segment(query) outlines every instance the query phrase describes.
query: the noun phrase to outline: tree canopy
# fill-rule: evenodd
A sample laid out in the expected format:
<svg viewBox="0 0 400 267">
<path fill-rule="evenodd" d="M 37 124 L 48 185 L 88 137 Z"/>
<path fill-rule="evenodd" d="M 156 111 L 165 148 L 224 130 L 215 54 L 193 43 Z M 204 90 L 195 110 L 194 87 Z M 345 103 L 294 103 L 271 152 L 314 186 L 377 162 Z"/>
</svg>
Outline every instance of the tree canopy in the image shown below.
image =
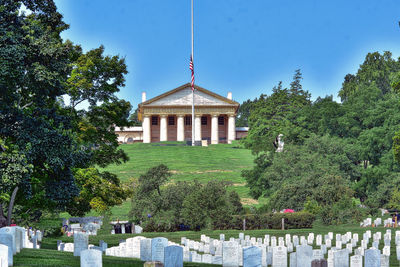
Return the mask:
<svg viewBox="0 0 400 267">
<path fill-rule="evenodd" d="M 2 196 L 0 219 L 4 220 L 3 207 L 9 198 L 8 212 L 12 211 L 14 200 L 28 210 L 41 209 L 65 210 L 66 206 L 79 195 L 80 187 L 74 177 L 76 168 L 87 168 L 94 165 L 105 166 L 111 163 L 120 163 L 128 159 L 126 154 L 118 148 L 114 127 L 129 126 L 128 115 L 131 107 L 129 102 L 118 99 L 115 94 L 124 84 L 124 76 L 127 72 L 124 59 L 117 56 L 104 56 L 104 46 L 84 53 L 79 45 L 74 45 L 71 41 L 62 39 L 60 34 L 69 27 L 64 22 L 53 1 L 29 0 L 19 1 L 5 0 L 0 3 L 0 119 L 1 123 L 0 136 L 3 151 L 0 171 Z M 85 101 L 89 104 L 87 110 L 78 110 L 77 105 Z M 22 3 L 31 13 L 27 15 L 20 11 Z M 63 99 L 69 99 L 69 103 L 65 104 Z"/>
<path fill-rule="evenodd" d="M 145 174 L 141 175 L 132 195 L 132 206 L 131 213 L 132 219 L 136 222 L 141 222 L 147 231 L 173 231 L 185 229 L 199 230 L 204 227 L 215 228 L 219 228 L 234 215 L 242 213 L 243 209 L 236 192 L 232 192 L 228 193 L 226 188 L 228 184 L 223 181 L 214 180 L 210 181 L 206 184 L 202 184 L 197 181 L 169 183 L 168 179 L 171 175 L 167 166 L 162 164 L 149 169 Z"/>
<path fill-rule="evenodd" d="M 344 79 L 343 86 L 339 93 L 343 103 L 336 103 L 331 96 L 319 97 L 314 101 L 310 101 L 310 96 L 301 86 L 301 74 L 297 70 L 289 89 L 284 89 L 281 83 L 273 89 L 271 95 L 262 94 L 253 107 L 249 119 L 250 132 L 244 143 L 257 156 L 255 161 L 256 165 L 253 169 L 243 172 L 252 195 L 257 198 L 264 195 L 269 201 L 269 209 L 293 208 L 299 210 L 312 203 L 333 207 L 354 206 L 348 199 L 356 199 L 371 208 L 386 207 L 394 207 L 393 200 L 399 195 L 394 190 L 398 182 L 400 156 L 400 99 L 397 93 L 400 70 L 400 60 L 393 59 L 390 52 L 381 53 L 376 52 L 368 54 L 356 74 L 348 74 Z M 281 133 L 285 142 L 284 151 L 280 153 L 276 152 L 276 137 Z M 348 198 L 342 200 L 334 197 L 336 187 L 339 188 Z M 335 203 L 327 202 L 317 196 L 325 196 L 335 201 Z M 329 215 L 328 208 L 324 211 L 319 210 Z"/>
</svg>

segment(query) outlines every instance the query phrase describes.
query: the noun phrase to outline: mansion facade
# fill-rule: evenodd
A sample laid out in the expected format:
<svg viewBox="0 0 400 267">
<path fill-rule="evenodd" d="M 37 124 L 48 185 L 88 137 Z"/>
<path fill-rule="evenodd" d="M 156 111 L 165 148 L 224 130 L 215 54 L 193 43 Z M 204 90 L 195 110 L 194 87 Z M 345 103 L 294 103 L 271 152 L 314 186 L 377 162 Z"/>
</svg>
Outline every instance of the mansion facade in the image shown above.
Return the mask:
<svg viewBox="0 0 400 267">
<path fill-rule="evenodd" d="M 195 128 L 195 140 L 197 144 L 207 141 L 208 144 L 228 143 L 247 135 L 248 127 L 235 127 L 235 119 L 240 104 L 232 100 L 232 94 L 228 93 L 227 98 L 195 85 L 194 97 L 195 115 L 194 124 L 192 121 L 192 93 L 191 84 L 188 83 L 146 101 L 146 93 L 142 93 L 142 103 L 139 103 L 138 118 L 142 123 L 142 127 L 133 127 L 121 129 L 116 128 L 119 143 L 141 142 L 146 143 L 169 141 L 191 141 L 192 135 L 192 124 Z"/>
</svg>

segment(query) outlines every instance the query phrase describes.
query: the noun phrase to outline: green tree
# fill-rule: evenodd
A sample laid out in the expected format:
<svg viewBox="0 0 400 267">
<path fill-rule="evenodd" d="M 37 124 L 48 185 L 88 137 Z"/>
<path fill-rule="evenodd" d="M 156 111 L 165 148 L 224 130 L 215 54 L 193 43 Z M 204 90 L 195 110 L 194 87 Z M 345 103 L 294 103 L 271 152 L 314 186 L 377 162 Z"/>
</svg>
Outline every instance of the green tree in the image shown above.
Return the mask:
<svg viewBox="0 0 400 267">
<path fill-rule="evenodd" d="M 344 103 L 352 95 L 358 90 L 363 87 L 367 87 L 373 85 L 377 87 L 382 94 L 386 94 L 391 92 L 391 86 L 395 78 L 394 74 L 398 72 L 400 67 L 399 62 L 393 59 L 391 52 L 385 51 L 382 55 L 378 52 L 368 53 L 363 63 L 360 67 L 356 75 L 348 74 L 346 76 L 341 89 L 338 93 Z"/>
<path fill-rule="evenodd" d="M 113 126 L 128 126 L 129 103 L 116 99 L 115 94 L 123 84 L 126 67 L 123 60 L 102 56 L 103 48 L 96 49 L 83 55 L 81 48 L 68 41 L 63 41 L 60 35 L 69 26 L 64 23 L 53 1 L 28 0 L 20 1 L 3 0 L 0 4 L 0 119 L 0 139 L 4 141 L 7 151 L 5 155 L 19 155 L 19 165 L 21 170 L 30 166 L 23 176 L 16 172 L 2 172 L 0 188 L 8 188 L 6 194 L 10 196 L 8 202 L 2 197 L 2 207 L 9 204 L 7 220 L 11 220 L 14 201 L 23 207 L 22 213 L 34 210 L 43 210 L 62 211 L 78 195 L 80 189 L 74 177 L 74 169 L 85 168 L 96 165 L 104 166 L 110 163 L 120 163 L 127 159 L 126 153 L 118 149 Z M 77 103 L 85 100 L 89 101 L 88 111 L 76 109 Z M 33 13 L 29 15 L 18 12 L 22 4 Z M 65 95 L 72 99 L 70 106 L 65 106 L 62 100 Z M 0 210 L 0 221 L 4 221 L 3 210 Z M 5 160 L 7 168 L 13 165 Z M 15 183 L 8 183 L 9 178 Z"/>
<path fill-rule="evenodd" d="M 248 119 L 250 115 L 251 109 L 255 102 L 257 102 L 257 98 L 252 101 L 249 99 L 243 102 L 240 106 L 237 113 L 236 118 L 236 126 L 239 127 L 248 127 Z"/>
<path fill-rule="evenodd" d="M 138 117 L 138 113 L 139 109 L 138 108 L 133 112 L 135 113 L 132 113 L 129 117 L 130 122 L 131 120 L 132 126 L 140 126 L 143 124 L 139 121 Z"/>
<path fill-rule="evenodd" d="M 194 230 L 199 230 L 205 227 L 212 227 L 220 229 L 227 222 L 231 219 L 233 214 L 240 214 L 243 210 L 238 194 L 235 192 L 228 193 L 226 189 L 228 183 L 221 181 L 210 181 L 206 184 L 202 184 L 197 181 L 168 183 L 169 173 L 165 165 L 161 165 L 151 169 L 139 178 L 139 183 L 135 188 L 132 197 L 132 208 L 130 214 L 135 222 L 142 222 L 146 231 L 174 231 L 179 230 L 182 225 Z"/>
<path fill-rule="evenodd" d="M 301 143 L 309 134 L 298 122 L 295 115 L 301 109 L 311 104 L 310 99 L 310 94 L 303 90 L 300 82 L 302 78 L 299 69 L 295 73 L 290 89 L 282 88 L 281 81 L 278 86 L 273 88 L 273 93 L 266 98 L 262 97 L 253 105 L 249 120 L 249 131 L 245 143 L 246 147 L 252 150 L 256 154 L 265 151 L 274 151 L 277 147 L 277 136 L 282 133 L 286 142 Z"/>
<path fill-rule="evenodd" d="M 343 195 L 352 196 L 352 191 L 350 188 L 350 180 L 358 181 L 360 174 L 360 168 L 354 161 L 354 151 L 353 146 L 338 138 L 333 138 L 329 136 L 320 137 L 313 135 L 310 138 L 306 139 L 303 145 L 298 145 L 290 144 L 286 146 L 284 153 L 276 153 L 272 156 L 266 155 L 253 170 L 244 172 L 243 175 L 246 179 L 250 188 L 250 193 L 256 198 L 263 196 L 269 198 L 270 207 L 277 209 L 289 208 L 301 210 L 307 200 L 314 200 L 324 205 L 330 205 L 332 201 L 337 201 Z"/>
<path fill-rule="evenodd" d="M 122 204 L 125 199 L 131 194 L 130 190 L 121 184 L 117 176 L 111 173 L 107 172 L 100 173 L 96 168 L 88 168 L 86 169 L 77 169 L 74 174 L 76 182 L 80 191 L 79 195 L 74 198 L 74 201 L 67 206 L 67 211 L 74 216 L 84 216 L 84 214 L 92 210 L 102 214 L 110 210 L 110 207 Z"/>
<path fill-rule="evenodd" d="M 168 181 L 168 179 L 171 175 L 167 166 L 163 164 L 161 164 L 157 166 L 150 169 L 144 174 L 140 176 L 139 181 L 140 186 L 139 189 L 141 193 L 148 193 L 154 190 L 156 190 L 159 196 L 161 196 L 161 191 L 160 189 L 162 185 Z"/>
</svg>

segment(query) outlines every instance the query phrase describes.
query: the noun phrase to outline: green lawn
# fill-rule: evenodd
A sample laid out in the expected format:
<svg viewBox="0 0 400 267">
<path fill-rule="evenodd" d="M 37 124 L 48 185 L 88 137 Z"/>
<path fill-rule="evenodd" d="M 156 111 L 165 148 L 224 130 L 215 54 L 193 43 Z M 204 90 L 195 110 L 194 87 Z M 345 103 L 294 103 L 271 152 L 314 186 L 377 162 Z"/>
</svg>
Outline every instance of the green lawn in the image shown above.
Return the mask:
<svg viewBox="0 0 400 267">
<path fill-rule="evenodd" d="M 23 249 L 20 253 L 14 256 L 14 266 L 23 266 L 27 267 L 38 266 L 45 266 L 80 267 L 80 257 L 74 257 L 72 252 L 62 252 L 53 250 L 45 249 L 36 250 L 32 249 Z M 142 267 L 144 262 L 137 259 L 115 257 L 107 256 L 103 255 L 102 261 L 104 267 L 118 267 L 122 266 L 131 267 Z M 200 264 L 190 263 L 184 263 L 184 266 L 190 267 L 193 266 L 197 266 Z M 201 266 L 214 266 L 216 265 L 205 264 L 201 264 Z"/>
<path fill-rule="evenodd" d="M 138 143 L 120 146 L 129 155 L 130 161 L 120 165 L 111 165 L 104 169 L 118 175 L 122 182 L 127 183 L 138 178 L 150 168 L 162 164 L 168 166 L 172 173 L 171 182 L 180 181 L 197 180 L 204 183 L 213 179 L 226 180 L 232 182 L 232 189 L 238 192 L 244 205 L 258 205 L 264 203 L 264 198 L 257 201 L 253 199 L 249 196 L 249 190 L 244 179 L 241 176 L 241 170 L 252 169 L 254 157 L 249 150 L 242 148 L 236 143 L 231 145 L 227 144 L 212 145 L 207 147 L 196 147 L 186 146 L 178 142 L 164 142 L 148 144 Z M 113 217 L 121 219 L 125 219 L 130 209 L 130 203 L 126 201 L 123 205 L 112 208 Z"/>
</svg>

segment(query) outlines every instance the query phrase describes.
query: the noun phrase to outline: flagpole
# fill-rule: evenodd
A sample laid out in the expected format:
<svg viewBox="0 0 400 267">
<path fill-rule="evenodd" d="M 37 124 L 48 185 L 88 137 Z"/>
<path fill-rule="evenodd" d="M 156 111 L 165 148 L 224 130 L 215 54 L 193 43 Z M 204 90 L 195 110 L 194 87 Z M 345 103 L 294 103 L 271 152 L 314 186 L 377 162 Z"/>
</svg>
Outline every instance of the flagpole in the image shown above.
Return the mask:
<svg viewBox="0 0 400 267">
<path fill-rule="evenodd" d="M 194 29 L 193 25 L 194 21 L 193 16 L 193 0 L 191 0 L 191 56 L 193 64 L 194 64 Z M 195 118 L 194 101 L 194 88 L 192 88 L 192 146 L 195 146 Z"/>
</svg>

